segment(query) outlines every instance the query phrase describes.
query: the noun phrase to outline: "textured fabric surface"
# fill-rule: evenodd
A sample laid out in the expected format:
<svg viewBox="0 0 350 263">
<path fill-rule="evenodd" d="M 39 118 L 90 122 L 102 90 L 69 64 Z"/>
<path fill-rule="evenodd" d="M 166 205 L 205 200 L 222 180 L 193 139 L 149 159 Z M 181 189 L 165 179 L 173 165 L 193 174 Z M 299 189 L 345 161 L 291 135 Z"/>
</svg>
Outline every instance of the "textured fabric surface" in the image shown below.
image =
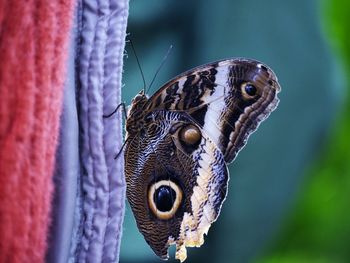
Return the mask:
<svg viewBox="0 0 350 263">
<path fill-rule="evenodd" d="M 61 121 L 59 139 L 56 155 L 56 166 L 53 181 L 55 186 L 52 204 L 52 221 L 50 226 L 49 245 L 46 261 L 51 263 L 60 262 L 64 263 L 68 260 L 70 251 L 71 239 L 75 217 L 74 216 L 77 200 L 78 181 L 80 172 L 79 149 L 79 131 L 75 88 L 76 84 L 75 59 L 76 42 L 77 38 L 76 23 L 77 20 L 75 15 L 73 29 L 71 33 L 68 62 L 67 63 L 67 72 L 63 98 L 63 107 L 61 117 Z"/>
<path fill-rule="evenodd" d="M 74 30 L 74 38 L 72 38 L 69 68 L 75 68 L 76 74 L 70 74 L 65 89 L 64 108 L 61 120 L 60 145 L 57 154 L 57 164 L 55 178 L 56 191 L 54 212 L 54 223 L 51 231 L 52 235 L 49 253 L 47 258 L 49 262 L 117 262 L 119 257 L 119 248 L 124 214 L 125 196 L 125 184 L 123 172 L 123 155 L 115 161 L 114 157 L 121 147 L 122 137 L 121 112 L 109 118 L 102 118 L 106 114 L 112 112 L 120 102 L 121 80 L 128 10 L 128 0 L 83 0 L 78 2 Z"/>
<path fill-rule="evenodd" d="M 37 0 L 20 1 L 2 0 L 0 4 L 0 130 L 0 262 L 43 262 L 46 248 L 47 231 L 50 220 L 50 206 L 52 191 L 52 178 L 54 163 L 54 155 L 56 150 L 63 86 L 65 75 L 65 62 L 67 55 L 67 48 L 74 4 L 72 0 L 53 1 Z"/>
<path fill-rule="evenodd" d="M 125 183 L 123 173 L 123 159 L 114 160 L 116 152 L 120 149 L 122 140 L 121 119 L 121 114 L 104 120 L 103 115 L 111 112 L 120 102 L 121 78 L 126 26 L 128 10 L 128 4 L 126 0 L 105 0 L 101 1 L 85 0 L 82 5 L 82 10 L 80 27 L 81 33 L 81 45 L 78 55 L 79 85 L 78 89 L 79 99 L 79 113 L 81 140 L 81 155 L 82 171 L 81 175 L 82 191 L 81 197 L 82 201 L 82 225 L 81 237 L 77 252 L 79 262 L 84 262 L 88 260 L 92 262 L 114 262 L 118 260 L 121 229 L 124 214 L 125 192 Z"/>
</svg>

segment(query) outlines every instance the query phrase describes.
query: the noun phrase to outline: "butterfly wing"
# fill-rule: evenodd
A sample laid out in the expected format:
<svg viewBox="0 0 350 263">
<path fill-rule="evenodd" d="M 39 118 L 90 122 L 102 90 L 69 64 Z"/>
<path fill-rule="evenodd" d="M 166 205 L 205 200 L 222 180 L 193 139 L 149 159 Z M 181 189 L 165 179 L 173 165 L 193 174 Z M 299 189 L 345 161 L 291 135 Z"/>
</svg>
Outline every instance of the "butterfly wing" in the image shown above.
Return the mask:
<svg viewBox="0 0 350 263">
<path fill-rule="evenodd" d="M 276 94 L 280 91 L 280 87 L 276 77 L 272 70 L 260 62 L 254 60 L 244 59 L 233 59 L 231 60 L 225 60 L 205 65 L 186 72 L 168 82 L 151 97 L 145 107 L 145 111 L 152 111 L 162 109 L 174 111 L 186 112 L 203 130 L 221 151 L 227 163 L 231 163 L 243 146 L 244 146 L 250 134 L 256 130 L 258 126 L 277 106 L 279 101 Z"/>
<path fill-rule="evenodd" d="M 184 261 L 186 257 L 186 246 L 200 246 L 204 241 L 204 237 L 210 226 L 216 219 L 219 213 L 227 191 L 228 172 L 222 153 L 212 141 L 205 135 L 201 133 L 199 129 L 187 115 L 180 112 L 161 111 L 154 111 L 147 116 L 148 121 L 145 125 L 147 130 L 143 136 L 135 136 L 127 146 L 126 158 L 127 195 L 135 216 L 138 227 L 147 242 L 159 257 L 168 259 L 168 247 L 172 244 L 176 244 L 176 258 Z M 197 136 L 191 139 L 192 132 L 198 132 Z"/>
<path fill-rule="evenodd" d="M 126 121 L 127 137 L 125 156 L 125 166 L 127 186 L 127 196 L 135 216 L 138 227 L 156 254 L 162 258 L 168 258 L 168 246 L 175 243 L 177 248 L 176 257 L 182 261 L 186 258 L 186 246 L 200 246 L 204 241 L 203 237 L 217 217 L 227 192 L 228 174 L 226 164 L 234 159 L 238 152 L 245 144 L 248 137 L 276 107 L 278 103 L 277 93 L 281 90 L 275 74 L 266 66 L 257 61 L 244 59 L 233 59 L 213 63 L 199 67 L 184 73 L 170 81 L 157 91 L 151 98 L 147 99 L 142 92 L 134 99 Z"/>
</svg>

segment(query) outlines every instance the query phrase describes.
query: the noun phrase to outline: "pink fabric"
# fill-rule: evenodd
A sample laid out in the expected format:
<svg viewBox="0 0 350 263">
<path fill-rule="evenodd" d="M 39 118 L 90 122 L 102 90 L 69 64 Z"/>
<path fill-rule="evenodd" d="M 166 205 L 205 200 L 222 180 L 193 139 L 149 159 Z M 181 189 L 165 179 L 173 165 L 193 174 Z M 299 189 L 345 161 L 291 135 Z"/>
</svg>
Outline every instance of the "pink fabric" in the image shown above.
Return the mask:
<svg viewBox="0 0 350 263">
<path fill-rule="evenodd" d="M 67 55 L 67 49 L 74 5 L 73 0 L 50 1 L 44 0 L 28 0 L 24 1 L 0 0 L 0 262 L 43 262 L 45 256 L 47 232 L 50 221 L 50 205 L 53 188 L 52 181 L 54 158 L 57 142 L 59 120 L 63 88 L 65 77 L 65 63 Z"/>
</svg>

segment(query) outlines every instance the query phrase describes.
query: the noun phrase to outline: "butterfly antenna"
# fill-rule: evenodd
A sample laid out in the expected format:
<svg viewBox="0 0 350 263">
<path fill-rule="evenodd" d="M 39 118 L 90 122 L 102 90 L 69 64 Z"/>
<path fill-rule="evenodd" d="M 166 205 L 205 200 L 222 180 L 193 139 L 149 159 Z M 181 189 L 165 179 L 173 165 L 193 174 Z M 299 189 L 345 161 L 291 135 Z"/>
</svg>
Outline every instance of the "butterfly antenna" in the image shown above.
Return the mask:
<svg viewBox="0 0 350 263">
<path fill-rule="evenodd" d="M 161 63 L 158 68 L 149 86 L 147 90 L 147 92 L 149 91 L 156 78 L 158 74 L 165 62 L 168 57 L 173 46 L 171 45 L 170 45 L 166 54 L 163 58 Z"/>
<path fill-rule="evenodd" d="M 134 55 L 135 55 L 138 66 L 141 73 L 141 74 L 143 81 L 144 86 L 143 89 L 145 95 L 146 93 L 146 85 L 147 87 L 143 71 L 142 70 L 141 65 L 138 58 L 135 48 L 131 39 L 129 39 Z"/>
</svg>

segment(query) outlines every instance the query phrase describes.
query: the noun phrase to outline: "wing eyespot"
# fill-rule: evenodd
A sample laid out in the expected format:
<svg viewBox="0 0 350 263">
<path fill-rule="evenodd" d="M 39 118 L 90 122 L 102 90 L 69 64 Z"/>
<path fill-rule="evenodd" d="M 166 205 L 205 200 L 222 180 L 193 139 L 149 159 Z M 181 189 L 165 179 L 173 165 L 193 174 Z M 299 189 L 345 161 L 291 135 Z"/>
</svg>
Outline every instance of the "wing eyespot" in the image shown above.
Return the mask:
<svg viewBox="0 0 350 263">
<path fill-rule="evenodd" d="M 179 138 L 182 144 L 183 144 L 186 146 L 193 147 L 198 145 L 201 139 L 201 133 L 199 129 L 194 125 L 190 124 L 181 128 L 179 132 Z"/>
<path fill-rule="evenodd" d="M 148 194 L 148 200 L 149 206 L 153 214 L 159 219 L 164 220 L 168 220 L 172 218 L 176 213 L 179 208 L 183 198 L 183 192 L 181 188 L 174 182 L 170 180 L 162 180 L 153 184 L 149 187 Z"/>
<path fill-rule="evenodd" d="M 244 99 L 248 99 L 255 98 L 255 97 L 258 93 L 258 91 L 257 87 L 252 84 L 248 82 L 246 82 L 241 85 L 241 92 L 243 96 Z"/>
</svg>

